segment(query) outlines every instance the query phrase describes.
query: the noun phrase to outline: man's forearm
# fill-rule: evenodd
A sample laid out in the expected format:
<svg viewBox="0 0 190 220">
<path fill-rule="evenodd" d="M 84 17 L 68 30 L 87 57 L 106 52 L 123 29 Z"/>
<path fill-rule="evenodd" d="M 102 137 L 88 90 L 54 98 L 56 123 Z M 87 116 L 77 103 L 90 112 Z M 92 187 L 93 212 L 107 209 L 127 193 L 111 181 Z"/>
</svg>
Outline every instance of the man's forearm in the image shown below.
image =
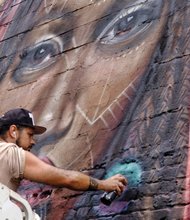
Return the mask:
<svg viewBox="0 0 190 220">
<path fill-rule="evenodd" d="M 94 190 L 99 187 L 99 181 L 93 178 L 92 179 L 87 175 L 81 172 L 70 170 L 66 170 L 59 168 L 53 166 L 45 163 L 35 156 L 30 153 L 31 152 L 26 152 L 26 164 L 24 173 L 24 177 L 27 179 L 38 182 L 44 183 L 55 186 L 62 187 L 66 187 L 70 189 L 77 190 Z"/>
<path fill-rule="evenodd" d="M 67 173 L 68 178 L 65 184 L 63 184 L 67 187 L 71 189 L 78 190 L 97 190 L 101 188 L 101 181 L 97 179 L 91 177 L 81 172 L 75 171 L 64 171 L 64 173 Z"/>
<path fill-rule="evenodd" d="M 118 174 L 114 176 L 107 179 L 101 180 L 90 177 L 87 175 L 81 172 L 61 169 L 45 163 L 35 156 L 30 153 L 31 152 L 26 152 L 26 157 L 24 173 L 24 177 L 29 180 L 43 183 L 55 186 L 62 187 L 66 187 L 73 190 L 79 190 L 83 191 L 88 190 L 98 190 L 111 191 L 115 190 L 119 193 L 123 191 L 124 188 L 127 183 L 127 181 L 124 176 Z"/>
</svg>

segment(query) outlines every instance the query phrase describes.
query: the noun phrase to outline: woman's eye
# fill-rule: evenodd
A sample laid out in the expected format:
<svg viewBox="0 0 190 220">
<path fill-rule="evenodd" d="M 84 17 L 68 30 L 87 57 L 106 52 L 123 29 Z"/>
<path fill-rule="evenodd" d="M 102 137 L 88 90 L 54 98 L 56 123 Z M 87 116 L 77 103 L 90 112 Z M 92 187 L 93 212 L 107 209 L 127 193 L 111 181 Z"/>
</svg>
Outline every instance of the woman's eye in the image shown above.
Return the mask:
<svg viewBox="0 0 190 220">
<path fill-rule="evenodd" d="M 137 15 L 134 14 L 132 15 L 120 18 L 114 25 L 113 29 L 110 31 L 113 31 L 113 36 L 116 37 L 121 37 L 126 34 L 127 34 L 136 26 L 137 20 Z"/>
<path fill-rule="evenodd" d="M 50 39 L 52 40 L 43 41 L 35 45 L 24 50 L 22 54 L 20 56 L 20 62 L 13 74 L 13 79 L 17 82 L 22 82 L 30 80 L 34 78 L 37 74 L 41 70 L 49 66 L 56 61 L 56 55 L 57 55 L 62 52 L 62 43 L 54 39 Z"/>
<path fill-rule="evenodd" d="M 150 13 L 149 15 L 148 11 L 144 11 L 144 12 L 143 16 L 141 11 L 141 17 L 139 14 L 140 14 L 138 11 L 127 16 L 123 15 L 120 15 L 118 19 L 113 24 L 106 32 L 101 38 L 101 39 L 100 43 L 105 44 L 111 44 L 120 43 L 126 40 L 127 40 L 139 32 L 140 32 L 149 26 L 152 23 L 149 21 Z"/>
<path fill-rule="evenodd" d="M 137 6 L 132 7 L 127 9 L 123 9 L 105 28 L 102 32 L 97 39 L 98 40 L 100 44 L 109 45 L 114 45 L 116 44 L 125 42 L 130 41 L 142 33 L 149 28 L 154 20 L 158 18 L 160 11 L 162 1 L 157 1 L 157 3 L 154 2 L 156 1 L 150 1 L 149 4 L 140 4 Z"/>
<path fill-rule="evenodd" d="M 58 44 L 58 43 L 53 40 L 50 40 L 46 42 L 42 42 L 34 46 L 27 49 L 20 55 L 21 61 L 21 67 L 27 69 L 34 70 L 43 68 L 49 64 L 46 63 L 53 61 L 53 57 L 60 52 L 60 48 Z"/>
<path fill-rule="evenodd" d="M 148 13 L 145 10 L 144 12 L 139 19 L 139 17 L 138 13 L 135 13 L 131 14 L 128 16 L 121 17 L 116 23 L 113 28 L 114 34 L 114 36 L 121 36 L 128 33 L 134 29 L 135 27 L 138 28 L 142 28 L 142 24 L 143 26 L 143 27 L 148 25 L 152 22 L 150 22 Z"/>
<path fill-rule="evenodd" d="M 129 18 L 123 17 L 125 18 L 122 18 L 116 26 L 115 31 L 115 35 L 121 35 L 125 33 L 126 32 L 130 31 L 132 27 L 131 27 L 130 23 L 133 23 L 129 21 L 134 20 L 134 16 L 130 16 Z"/>
<path fill-rule="evenodd" d="M 47 59 L 49 59 L 51 56 L 55 54 L 54 47 L 53 49 L 53 45 L 49 44 L 45 45 L 40 46 L 33 51 L 31 51 L 31 57 L 33 60 L 34 64 L 35 64 L 39 65 L 37 64 L 41 63 Z"/>
</svg>

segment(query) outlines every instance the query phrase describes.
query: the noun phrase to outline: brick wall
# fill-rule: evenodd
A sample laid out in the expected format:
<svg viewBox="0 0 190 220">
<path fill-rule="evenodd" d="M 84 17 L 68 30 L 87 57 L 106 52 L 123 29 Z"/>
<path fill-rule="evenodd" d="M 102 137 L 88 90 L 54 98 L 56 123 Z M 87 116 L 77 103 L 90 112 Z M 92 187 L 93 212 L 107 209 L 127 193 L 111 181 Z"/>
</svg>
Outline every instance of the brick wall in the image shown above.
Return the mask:
<svg viewBox="0 0 190 220">
<path fill-rule="evenodd" d="M 189 43 L 189 22 L 190 2 L 186 0 L 146 0 L 138 1 L 124 0 L 21 0 L 5 0 L 1 2 L 0 20 L 1 24 L 0 29 L 0 98 L 1 102 L 0 109 L 1 113 L 13 107 L 24 107 L 34 112 L 37 122 L 47 127 L 47 133 L 37 138 L 38 142 L 34 149 L 34 153 L 47 162 L 62 168 L 79 170 L 98 178 L 105 178 L 117 173 L 121 173 L 127 177 L 129 184 L 122 196 L 117 198 L 109 207 L 99 202 L 103 192 L 77 192 L 65 189 L 56 189 L 51 187 L 25 181 L 19 190 L 21 194 L 28 199 L 33 207 L 43 219 L 87 220 L 92 219 L 105 220 L 144 219 L 148 220 L 167 219 L 190 219 L 189 202 L 190 168 L 189 161 L 189 56 L 190 52 Z"/>
</svg>

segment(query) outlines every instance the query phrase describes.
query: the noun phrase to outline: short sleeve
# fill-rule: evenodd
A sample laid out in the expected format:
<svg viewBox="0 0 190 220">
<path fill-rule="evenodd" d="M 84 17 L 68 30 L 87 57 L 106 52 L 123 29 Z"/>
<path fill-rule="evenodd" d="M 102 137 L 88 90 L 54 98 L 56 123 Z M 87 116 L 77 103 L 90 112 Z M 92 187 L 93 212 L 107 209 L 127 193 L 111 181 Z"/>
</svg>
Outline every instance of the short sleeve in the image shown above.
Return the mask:
<svg viewBox="0 0 190 220">
<path fill-rule="evenodd" d="M 7 160 L 9 168 L 10 173 L 13 178 L 23 178 L 25 162 L 25 151 L 21 148 L 15 145 L 10 145 L 7 152 Z"/>
</svg>

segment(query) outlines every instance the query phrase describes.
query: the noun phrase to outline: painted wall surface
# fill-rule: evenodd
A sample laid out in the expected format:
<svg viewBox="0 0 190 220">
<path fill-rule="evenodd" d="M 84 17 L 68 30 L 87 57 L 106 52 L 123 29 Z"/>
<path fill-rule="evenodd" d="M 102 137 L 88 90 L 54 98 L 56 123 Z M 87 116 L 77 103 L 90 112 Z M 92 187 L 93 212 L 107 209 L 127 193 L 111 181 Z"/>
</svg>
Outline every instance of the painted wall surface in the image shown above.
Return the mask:
<svg viewBox="0 0 190 220">
<path fill-rule="evenodd" d="M 24 196 L 43 219 L 70 220 L 85 220 L 94 219 L 109 220 L 144 219 L 148 220 L 165 219 L 190 219 L 190 152 L 189 148 L 190 68 L 190 0 L 5 0 L 1 0 L 0 19 L 0 113 L 16 107 L 23 107 L 32 111 L 36 118 L 36 122 L 47 127 L 47 133 L 36 138 L 38 143 L 34 149 L 34 153 L 47 162 L 61 168 L 79 170 L 99 178 L 105 178 L 116 173 L 122 173 L 128 178 L 129 184 L 122 196 L 118 198 L 109 206 L 104 205 L 99 201 L 103 192 L 77 192 L 65 189 L 59 189 L 24 181 L 19 191 Z"/>
</svg>

